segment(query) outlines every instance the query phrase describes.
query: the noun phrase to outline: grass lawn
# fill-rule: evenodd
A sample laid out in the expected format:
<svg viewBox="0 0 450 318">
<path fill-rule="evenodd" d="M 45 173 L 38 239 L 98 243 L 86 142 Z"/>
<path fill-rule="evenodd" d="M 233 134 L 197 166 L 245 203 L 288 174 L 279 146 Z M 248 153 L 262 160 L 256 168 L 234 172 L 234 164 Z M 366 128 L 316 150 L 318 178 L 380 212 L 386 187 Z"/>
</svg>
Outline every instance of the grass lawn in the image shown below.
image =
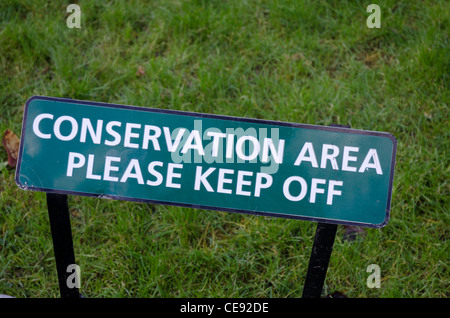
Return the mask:
<svg viewBox="0 0 450 318">
<path fill-rule="evenodd" d="M 390 222 L 382 229 L 365 229 L 365 235 L 352 242 L 343 240 L 345 229 L 339 225 L 325 285 L 324 295 L 339 291 L 350 297 L 422 297 L 445 298 L 450 296 L 449 245 L 449 85 L 450 57 L 448 43 L 450 2 L 446 1 L 376 1 L 381 9 L 381 28 L 368 28 L 366 7 L 374 1 L 285 1 L 241 0 L 184 1 L 178 0 L 138 1 L 74 1 L 81 6 L 81 28 L 67 28 L 67 3 L 31 0 L 2 0 L 0 6 L 0 134 L 9 129 L 20 137 L 24 103 L 33 95 L 64 97 L 85 100 L 319 125 L 342 124 L 358 129 L 390 132 L 398 139 Z M 301 297 L 316 225 L 312 222 L 213 211 L 70 196 L 69 201 L 76 260 L 81 269 L 81 293 L 89 297 Z M 45 193 L 22 191 L 14 182 L 15 169 L 7 165 L 7 151 L 0 147 L 0 293 L 22 298 L 60 297 L 45 197 Z M 368 288 L 366 267 L 377 263 L 381 270 L 381 288 Z"/>
</svg>

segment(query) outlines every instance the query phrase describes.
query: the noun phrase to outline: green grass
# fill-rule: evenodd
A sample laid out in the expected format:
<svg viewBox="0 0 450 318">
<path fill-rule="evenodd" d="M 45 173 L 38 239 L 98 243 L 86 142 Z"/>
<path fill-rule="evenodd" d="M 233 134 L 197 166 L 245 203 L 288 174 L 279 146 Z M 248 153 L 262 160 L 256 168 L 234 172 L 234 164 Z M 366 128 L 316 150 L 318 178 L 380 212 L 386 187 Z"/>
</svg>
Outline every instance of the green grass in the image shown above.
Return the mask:
<svg viewBox="0 0 450 318">
<path fill-rule="evenodd" d="M 6 0 L 0 2 L 0 132 L 10 129 L 20 136 L 24 102 L 34 94 L 115 103 L 321 125 L 351 124 L 352 128 L 390 132 L 397 137 L 398 147 L 390 223 L 382 229 L 366 229 L 367 236 L 355 242 L 343 241 L 343 228 L 339 227 L 326 281 L 325 294 L 340 291 L 351 297 L 449 297 L 449 111 L 449 62 L 448 33 L 450 4 L 446 1 L 377 1 L 381 8 L 381 29 L 368 29 L 366 25 L 368 1 L 174 1 L 78 1 L 82 11 L 81 30 L 66 27 L 66 5 L 54 1 Z M 88 297 L 301 297 L 315 228 L 315 223 L 238 214 L 70 196 L 71 219 L 77 263 L 81 266 L 81 292 Z M 14 183 L 14 169 L 1 164 L 0 176 L 0 293 L 21 297 L 60 297 L 45 198 L 45 194 L 21 191 Z M 371 289 L 366 286 L 366 267 L 377 263 L 381 269 L 381 289 Z M 0 163 L 7 160 L 6 152 L 0 148 Z"/>
</svg>

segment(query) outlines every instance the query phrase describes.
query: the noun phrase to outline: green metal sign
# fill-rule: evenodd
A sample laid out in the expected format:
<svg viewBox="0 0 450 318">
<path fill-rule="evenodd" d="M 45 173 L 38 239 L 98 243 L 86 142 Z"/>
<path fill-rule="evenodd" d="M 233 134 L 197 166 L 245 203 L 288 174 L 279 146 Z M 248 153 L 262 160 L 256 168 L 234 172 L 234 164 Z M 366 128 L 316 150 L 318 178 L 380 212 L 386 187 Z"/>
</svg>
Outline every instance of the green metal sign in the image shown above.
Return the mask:
<svg viewBox="0 0 450 318">
<path fill-rule="evenodd" d="M 231 117 L 56 98 L 35 96 L 26 101 L 19 157 L 15 180 L 21 189 L 163 204 L 308 220 L 319 222 L 375 227 L 382 227 L 388 223 L 397 140 L 389 133 Z"/>
</svg>

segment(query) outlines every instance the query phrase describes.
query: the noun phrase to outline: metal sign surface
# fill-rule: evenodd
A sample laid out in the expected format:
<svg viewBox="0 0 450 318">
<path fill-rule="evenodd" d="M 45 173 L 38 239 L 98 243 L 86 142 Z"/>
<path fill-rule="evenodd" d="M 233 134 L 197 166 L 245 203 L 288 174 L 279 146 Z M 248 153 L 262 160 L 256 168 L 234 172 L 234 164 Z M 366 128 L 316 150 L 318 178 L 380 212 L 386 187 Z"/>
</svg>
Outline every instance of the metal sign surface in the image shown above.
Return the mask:
<svg viewBox="0 0 450 318">
<path fill-rule="evenodd" d="M 389 133 L 261 120 L 92 102 L 50 97 L 34 96 L 26 102 L 16 177 L 16 182 L 21 189 L 163 204 L 308 220 L 312 221 L 373 227 L 382 227 L 388 223 L 397 143 L 395 138 Z"/>
</svg>

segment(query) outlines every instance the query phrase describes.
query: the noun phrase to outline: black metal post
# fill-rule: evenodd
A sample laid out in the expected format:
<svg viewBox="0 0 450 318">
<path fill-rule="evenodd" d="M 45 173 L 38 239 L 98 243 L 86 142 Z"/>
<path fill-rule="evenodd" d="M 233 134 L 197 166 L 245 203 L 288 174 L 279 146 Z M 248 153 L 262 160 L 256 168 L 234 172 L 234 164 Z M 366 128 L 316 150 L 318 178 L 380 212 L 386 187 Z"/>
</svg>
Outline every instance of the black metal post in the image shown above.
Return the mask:
<svg viewBox="0 0 450 318">
<path fill-rule="evenodd" d="M 61 298 L 80 298 L 80 293 L 77 287 L 69 288 L 67 280 L 72 273 L 67 272 L 67 267 L 71 264 L 76 264 L 75 260 L 71 229 L 67 194 L 59 194 L 47 193 L 47 201 L 53 244 L 55 258 L 57 270 Z"/>
<path fill-rule="evenodd" d="M 317 225 L 314 241 L 305 281 L 302 297 L 305 298 L 320 298 L 322 291 L 334 243 L 337 230 L 337 224 L 322 223 L 318 222 Z M 350 125 L 330 124 L 333 127 L 350 128 Z"/>
<path fill-rule="evenodd" d="M 322 292 L 328 266 L 337 230 L 337 224 L 318 223 L 317 226 L 313 245 L 309 264 L 306 276 L 302 297 L 305 298 L 320 298 Z"/>
</svg>

